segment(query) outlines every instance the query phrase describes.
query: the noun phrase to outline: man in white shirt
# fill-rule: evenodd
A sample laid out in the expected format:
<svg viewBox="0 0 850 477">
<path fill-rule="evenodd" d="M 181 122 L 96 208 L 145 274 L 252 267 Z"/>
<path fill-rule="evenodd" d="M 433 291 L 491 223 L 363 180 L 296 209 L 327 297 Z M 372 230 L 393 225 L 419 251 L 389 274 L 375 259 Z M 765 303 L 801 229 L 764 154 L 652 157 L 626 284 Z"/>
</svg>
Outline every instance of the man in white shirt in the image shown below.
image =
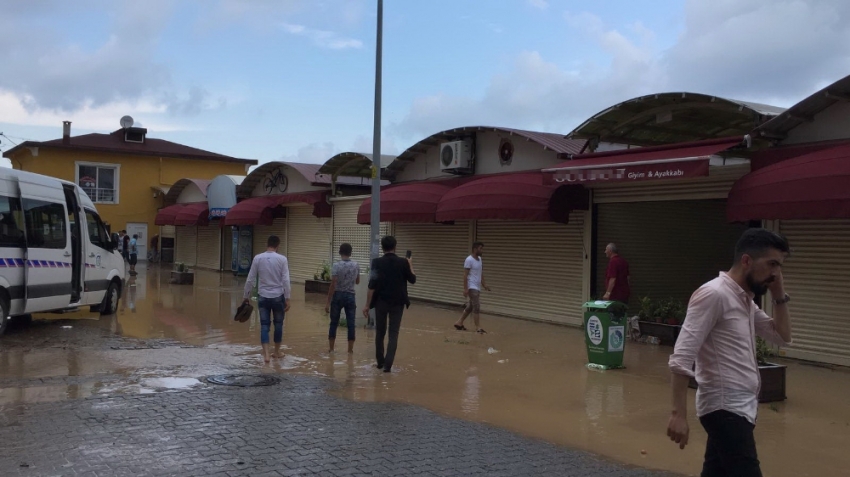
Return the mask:
<svg viewBox="0 0 850 477">
<path fill-rule="evenodd" d="M 487 332 L 480 327 L 480 293 L 482 289 L 491 291 L 484 281 L 482 256 L 484 243 L 476 242 L 472 244 L 472 254 L 466 258 L 464 265 L 464 285 L 463 296 L 468 299 L 467 304 L 461 317 L 453 326 L 458 330 L 466 330 L 464 323 L 465 319 L 472 313 L 474 317 L 474 321 L 477 332 L 482 334 Z"/>
<path fill-rule="evenodd" d="M 284 314 L 290 310 L 291 285 L 287 258 L 277 252 L 280 242 L 279 237 L 273 235 L 268 238 L 266 251 L 254 257 L 244 289 L 244 303 L 248 303 L 254 283 L 258 281 L 258 303 L 261 326 L 261 341 L 265 363 L 270 362 L 269 345 L 269 333 L 273 314 L 274 320 L 274 338 L 275 348 L 273 356 L 277 358 L 283 357 L 280 350 L 282 342 Z"/>
<path fill-rule="evenodd" d="M 791 328 L 788 304 L 790 297 L 785 293 L 781 268 L 791 248 L 785 238 L 769 230 L 753 228 L 746 231 L 737 244 L 733 267 L 697 290 L 690 300 L 687 315 L 669 362 L 672 374 L 673 408 L 668 424 L 667 435 L 683 449 L 688 444 L 689 430 L 687 418 L 687 392 L 689 377 L 695 377 L 698 384 L 696 399 L 697 416 L 709 437 L 701 477 L 729 476 L 762 477 L 753 432 L 756 421 L 760 378 L 756 356 L 756 335 L 781 346 L 791 343 Z M 772 318 L 755 305 L 754 296 L 771 293 L 774 306 Z"/>
</svg>

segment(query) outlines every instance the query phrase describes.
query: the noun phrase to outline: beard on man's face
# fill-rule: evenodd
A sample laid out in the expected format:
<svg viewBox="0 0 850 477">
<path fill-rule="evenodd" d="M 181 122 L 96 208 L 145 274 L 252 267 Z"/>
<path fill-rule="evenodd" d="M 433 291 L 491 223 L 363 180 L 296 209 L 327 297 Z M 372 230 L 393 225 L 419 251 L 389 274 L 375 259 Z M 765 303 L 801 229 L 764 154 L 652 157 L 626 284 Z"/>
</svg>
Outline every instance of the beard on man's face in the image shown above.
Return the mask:
<svg viewBox="0 0 850 477">
<path fill-rule="evenodd" d="M 755 295 L 760 296 L 765 295 L 769 288 L 770 283 L 771 283 L 776 279 L 771 276 L 766 280 L 760 281 L 756 281 L 751 272 L 746 277 L 746 281 L 750 289 Z"/>
</svg>

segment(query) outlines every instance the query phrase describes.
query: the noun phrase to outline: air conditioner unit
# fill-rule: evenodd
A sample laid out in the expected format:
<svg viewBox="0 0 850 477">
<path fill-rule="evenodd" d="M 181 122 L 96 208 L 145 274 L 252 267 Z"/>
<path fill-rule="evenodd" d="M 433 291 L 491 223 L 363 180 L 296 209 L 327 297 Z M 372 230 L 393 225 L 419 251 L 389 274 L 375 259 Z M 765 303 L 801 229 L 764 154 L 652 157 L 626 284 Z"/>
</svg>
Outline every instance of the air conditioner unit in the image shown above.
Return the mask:
<svg viewBox="0 0 850 477">
<path fill-rule="evenodd" d="M 445 172 L 458 173 L 472 173 L 473 140 L 469 139 L 459 140 L 440 144 L 440 162 L 441 170 Z"/>
</svg>

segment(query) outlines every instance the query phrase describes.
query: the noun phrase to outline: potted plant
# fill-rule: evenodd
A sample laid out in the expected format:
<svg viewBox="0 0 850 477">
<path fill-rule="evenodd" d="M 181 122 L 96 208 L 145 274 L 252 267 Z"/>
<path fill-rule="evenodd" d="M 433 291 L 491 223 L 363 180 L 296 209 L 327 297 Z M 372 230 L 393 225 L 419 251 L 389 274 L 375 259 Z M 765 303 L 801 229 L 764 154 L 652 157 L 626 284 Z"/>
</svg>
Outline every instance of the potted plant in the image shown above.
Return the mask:
<svg viewBox="0 0 850 477">
<path fill-rule="evenodd" d="M 184 263 L 180 262 L 176 262 L 174 265 L 174 269 L 171 273 L 171 283 L 178 284 L 194 284 L 194 273 L 188 269 L 188 268 Z"/>
<path fill-rule="evenodd" d="M 331 266 L 327 261 L 323 261 L 320 267 L 314 275 L 314 280 L 305 280 L 305 293 L 320 293 L 327 294 L 330 286 L 331 278 Z"/>
<path fill-rule="evenodd" d="M 640 301 L 639 323 L 641 335 L 645 335 L 657 337 L 662 345 L 673 346 L 677 339 L 687 311 L 686 305 L 680 301 L 673 298 L 655 301 L 648 297 L 642 297 Z"/>
<path fill-rule="evenodd" d="M 787 366 L 768 362 L 768 358 L 774 354 L 772 349 L 769 344 L 760 337 L 756 337 L 756 358 L 758 365 L 761 383 L 761 387 L 758 397 L 760 403 L 783 401 L 787 399 L 786 392 L 786 376 Z M 690 378 L 689 383 L 690 388 L 697 389 L 698 385 L 694 378 Z"/>
</svg>

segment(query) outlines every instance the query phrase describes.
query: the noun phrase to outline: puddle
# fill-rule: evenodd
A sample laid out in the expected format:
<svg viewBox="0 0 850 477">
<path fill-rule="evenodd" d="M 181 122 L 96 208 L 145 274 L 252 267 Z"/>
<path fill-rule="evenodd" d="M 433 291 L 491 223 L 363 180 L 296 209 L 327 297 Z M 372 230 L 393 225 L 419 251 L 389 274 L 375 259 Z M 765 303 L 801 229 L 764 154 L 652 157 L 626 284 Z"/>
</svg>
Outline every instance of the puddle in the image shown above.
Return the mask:
<svg viewBox="0 0 850 477">
<path fill-rule="evenodd" d="M 200 377 L 242 371 L 257 373 L 296 373 L 334 380 L 339 397 L 366 402 L 394 401 L 415 404 L 449 416 L 483 422 L 558 444 L 585 449 L 630 464 L 694 475 L 699 472 L 706 436 L 695 417 L 691 414 L 692 444 L 682 452 L 665 437 L 670 406 L 667 361 L 671 348 L 627 343 L 625 370 L 588 371 L 581 330 L 484 315 L 486 335 L 455 331 L 451 326 L 457 318 L 455 311 L 416 304 L 405 312 L 394 373 L 384 374 L 374 367 L 374 331 L 363 329 L 359 319 L 355 352 L 349 355 L 340 341 L 334 354 L 327 354 L 327 319 L 322 295 L 304 295 L 302 287 L 295 285 L 292 308 L 285 319 L 284 357 L 265 365 L 259 353 L 259 320 L 256 311 L 248 322 L 238 323 L 231 319 L 241 301 L 241 280 L 226 274 L 197 271 L 194 286 L 168 284 L 168 270 L 142 270 L 115 316 L 72 324 L 73 330 L 61 330 L 66 336 L 81 332 L 88 326 L 99 326 L 106 332 L 142 340 L 177 340 L 187 346 L 132 350 L 44 349 L 0 351 L 0 379 L 49 378 L 59 376 L 112 376 L 113 382 L 93 380 L 74 385 L 0 389 L 0 402 L 39 402 L 121 392 L 173 391 L 201 385 Z M 845 398 L 850 392 L 850 372 L 806 366 L 791 362 L 788 371 L 788 402 L 761 406 L 756 436 L 765 476 L 843 475 L 850 466 L 850 409 Z M 693 393 L 688 401 L 693 414 Z"/>
</svg>

